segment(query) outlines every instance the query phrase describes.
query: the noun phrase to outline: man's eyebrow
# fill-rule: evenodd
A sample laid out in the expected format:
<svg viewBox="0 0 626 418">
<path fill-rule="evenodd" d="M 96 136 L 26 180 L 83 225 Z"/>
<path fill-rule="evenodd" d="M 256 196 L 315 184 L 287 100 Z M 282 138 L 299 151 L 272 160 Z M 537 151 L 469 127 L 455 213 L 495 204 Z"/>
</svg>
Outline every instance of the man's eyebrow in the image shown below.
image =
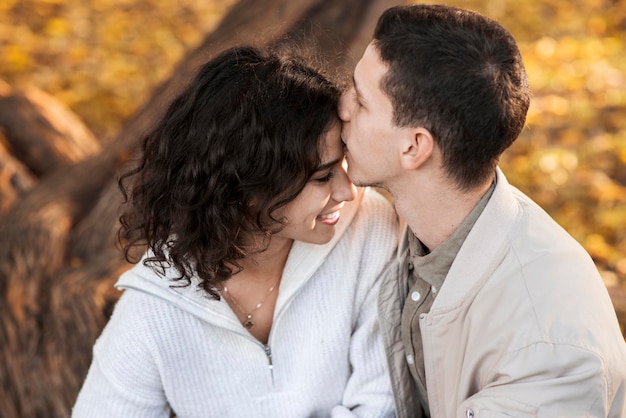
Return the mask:
<svg viewBox="0 0 626 418">
<path fill-rule="evenodd" d="M 358 100 L 362 102 L 366 102 L 366 101 L 358 86 L 355 78 L 353 73 L 353 75 L 352 78 L 355 91 Z"/>
<path fill-rule="evenodd" d="M 343 161 L 343 157 L 342 157 L 335 160 L 322 164 L 316 168 L 315 172 L 323 171 L 332 167 L 342 162 Z"/>
</svg>

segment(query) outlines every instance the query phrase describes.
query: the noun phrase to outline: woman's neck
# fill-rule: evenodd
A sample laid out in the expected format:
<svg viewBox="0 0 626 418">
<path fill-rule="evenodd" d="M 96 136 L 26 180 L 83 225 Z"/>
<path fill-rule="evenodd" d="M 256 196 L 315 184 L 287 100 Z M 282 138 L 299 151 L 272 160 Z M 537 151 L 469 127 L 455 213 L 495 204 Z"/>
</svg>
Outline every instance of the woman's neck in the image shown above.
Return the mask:
<svg viewBox="0 0 626 418">
<path fill-rule="evenodd" d="M 224 283 L 225 288 L 222 295 L 242 324 L 256 339 L 267 345 L 272 324 L 275 306 L 278 296 L 281 277 L 292 245 L 294 241 L 277 237 L 273 237 L 268 247 L 263 252 L 251 254 L 238 262 L 243 269 Z"/>
<path fill-rule="evenodd" d="M 238 262 L 243 268 L 241 273 L 248 272 L 244 275 L 247 280 L 263 282 L 273 282 L 275 278 L 281 276 L 290 251 L 293 244 L 293 240 L 273 236 L 269 245 L 263 251 L 250 254 Z M 232 276 L 231 280 L 236 279 L 239 274 Z"/>
</svg>

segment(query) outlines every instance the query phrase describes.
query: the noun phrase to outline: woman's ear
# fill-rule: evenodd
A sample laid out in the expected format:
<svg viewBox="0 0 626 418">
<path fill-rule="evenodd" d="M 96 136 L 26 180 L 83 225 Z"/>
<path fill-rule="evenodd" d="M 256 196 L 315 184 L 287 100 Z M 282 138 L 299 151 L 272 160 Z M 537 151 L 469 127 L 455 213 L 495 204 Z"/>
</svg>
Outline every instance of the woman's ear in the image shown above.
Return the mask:
<svg viewBox="0 0 626 418">
<path fill-rule="evenodd" d="M 435 145 L 433 136 L 429 130 L 419 127 L 410 130 L 407 134 L 402 145 L 402 156 L 401 154 L 402 167 L 406 170 L 414 170 L 420 167 L 423 163 L 429 159 L 432 154 Z"/>
</svg>

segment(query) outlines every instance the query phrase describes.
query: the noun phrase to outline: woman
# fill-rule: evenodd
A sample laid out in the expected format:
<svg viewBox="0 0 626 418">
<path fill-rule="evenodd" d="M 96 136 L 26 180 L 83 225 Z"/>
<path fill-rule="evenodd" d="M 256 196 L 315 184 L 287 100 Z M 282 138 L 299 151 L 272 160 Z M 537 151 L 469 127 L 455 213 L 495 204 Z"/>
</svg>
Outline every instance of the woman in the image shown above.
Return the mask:
<svg viewBox="0 0 626 418">
<path fill-rule="evenodd" d="M 244 46 L 225 51 L 205 65 L 184 93 L 174 101 L 156 128 L 144 139 L 141 163 L 119 180 L 129 204 L 122 217 L 121 239 L 128 259 L 136 246 L 147 243 L 149 250 L 140 263 L 122 275 L 116 287 L 125 290 L 105 330 L 95 344 L 93 362 L 73 411 L 73 417 L 252 417 L 393 416 L 393 403 L 376 317 L 377 277 L 394 252 L 397 235 L 396 217 L 388 202 L 373 190 L 357 191 L 347 177 L 336 109 L 340 92 L 331 81 L 294 58 L 287 59 Z"/>
</svg>

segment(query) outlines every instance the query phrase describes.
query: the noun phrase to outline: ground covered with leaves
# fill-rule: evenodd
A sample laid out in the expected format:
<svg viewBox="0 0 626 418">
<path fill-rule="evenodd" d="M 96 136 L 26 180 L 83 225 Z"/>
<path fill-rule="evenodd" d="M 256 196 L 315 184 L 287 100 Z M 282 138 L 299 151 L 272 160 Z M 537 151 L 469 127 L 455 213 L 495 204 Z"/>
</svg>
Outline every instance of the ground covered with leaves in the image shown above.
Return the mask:
<svg viewBox="0 0 626 418">
<path fill-rule="evenodd" d="M 535 199 L 589 251 L 601 271 L 607 286 L 626 289 L 626 53 L 626 0 L 580 0 L 576 2 L 561 0 L 448 0 L 447 4 L 477 10 L 503 23 L 518 40 L 527 67 L 534 96 L 525 130 L 520 138 L 506 154 L 501 163 L 511 182 Z M 96 135 L 104 142 L 115 134 L 123 123 L 148 97 L 161 80 L 165 79 L 187 50 L 196 46 L 205 34 L 215 26 L 234 0 L 47 0 L 1 0 L 0 5 L 0 78 L 16 88 L 37 87 L 59 99 L 80 116 Z"/>
</svg>

